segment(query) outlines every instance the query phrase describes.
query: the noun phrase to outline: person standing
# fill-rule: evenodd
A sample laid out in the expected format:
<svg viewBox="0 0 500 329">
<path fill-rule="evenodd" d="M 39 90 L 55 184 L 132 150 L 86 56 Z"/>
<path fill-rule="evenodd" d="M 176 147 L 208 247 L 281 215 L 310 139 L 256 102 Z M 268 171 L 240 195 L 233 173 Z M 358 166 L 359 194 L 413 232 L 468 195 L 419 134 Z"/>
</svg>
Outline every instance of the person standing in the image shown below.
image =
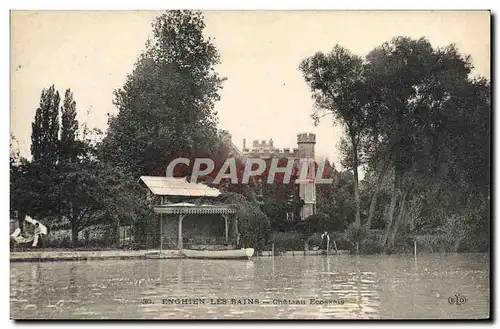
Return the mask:
<svg viewBox="0 0 500 329">
<path fill-rule="evenodd" d="M 327 231 L 323 231 L 325 232 L 321 235 L 322 243 L 322 250 L 324 250 L 326 252 L 328 250 L 329 244 L 330 239 L 329 234 Z"/>
</svg>

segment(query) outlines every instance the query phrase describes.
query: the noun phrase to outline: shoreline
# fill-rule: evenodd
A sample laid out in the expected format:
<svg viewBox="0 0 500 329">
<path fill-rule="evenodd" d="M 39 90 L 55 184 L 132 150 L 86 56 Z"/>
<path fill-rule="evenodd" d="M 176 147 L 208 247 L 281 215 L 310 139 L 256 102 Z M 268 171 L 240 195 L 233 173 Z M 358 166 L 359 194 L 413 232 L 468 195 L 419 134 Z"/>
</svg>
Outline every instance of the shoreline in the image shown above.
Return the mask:
<svg viewBox="0 0 500 329">
<path fill-rule="evenodd" d="M 58 251 L 54 250 L 28 251 L 10 251 L 10 262 L 37 262 L 60 261 L 75 261 L 98 260 L 111 260 L 116 259 L 120 260 L 127 259 L 180 259 L 185 258 L 176 250 L 163 250 L 160 255 L 159 249 L 151 249 L 147 250 L 110 250 L 94 251 L 90 250 L 86 251 L 78 250 L 73 251 L 69 250 Z M 319 250 L 317 251 L 291 251 L 281 252 L 274 257 L 298 256 L 320 256 L 325 255 Z M 272 251 L 262 251 L 261 254 L 253 257 L 272 257 Z M 348 252 L 339 250 L 339 255 L 348 254 Z"/>
<path fill-rule="evenodd" d="M 141 250 L 109 250 L 95 251 L 89 250 L 85 251 L 79 250 L 73 251 L 69 250 L 59 251 L 55 250 L 37 251 L 11 251 L 9 259 L 11 263 L 16 262 L 41 262 L 64 261 L 110 260 L 141 259 L 184 259 L 185 257 L 180 254 L 178 250 L 163 250 L 160 255 L 160 249 L 145 249 Z M 316 251 L 292 251 L 280 252 L 274 257 L 298 257 L 321 256 L 326 256 L 321 250 Z M 272 251 L 263 251 L 256 255 L 252 258 L 257 258 L 261 257 L 266 258 L 272 257 Z M 346 250 L 338 250 L 338 254 L 332 253 L 328 256 L 343 255 L 352 255 Z"/>
<path fill-rule="evenodd" d="M 159 254 L 159 250 L 105 250 L 101 251 L 10 251 L 10 262 L 26 262 L 49 261 L 74 261 L 97 260 L 128 259 L 147 259 L 149 255 Z M 177 250 L 162 250 L 162 258 L 169 259 L 183 258 Z"/>
</svg>

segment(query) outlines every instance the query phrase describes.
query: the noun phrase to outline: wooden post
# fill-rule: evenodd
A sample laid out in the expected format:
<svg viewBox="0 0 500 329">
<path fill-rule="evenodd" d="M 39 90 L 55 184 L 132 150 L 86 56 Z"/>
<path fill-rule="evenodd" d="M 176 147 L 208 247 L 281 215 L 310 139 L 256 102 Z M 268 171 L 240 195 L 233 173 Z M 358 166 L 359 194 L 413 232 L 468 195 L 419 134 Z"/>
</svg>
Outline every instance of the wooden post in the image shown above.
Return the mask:
<svg viewBox="0 0 500 329">
<path fill-rule="evenodd" d="M 227 245 L 228 242 L 228 218 L 226 214 L 222 214 L 223 217 L 225 221 L 225 241 Z"/>
<path fill-rule="evenodd" d="M 272 244 L 272 274 L 274 278 L 275 274 L 275 264 L 274 249 L 275 249 L 274 246 L 274 241 Z"/>
<path fill-rule="evenodd" d="M 178 248 L 180 251 L 183 247 L 182 227 L 182 222 L 185 215 L 181 214 L 179 215 L 178 230 Z"/>
<path fill-rule="evenodd" d="M 120 224 L 120 220 L 121 219 L 117 218 L 117 246 L 120 247 L 121 245 L 121 237 Z"/>
<path fill-rule="evenodd" d="M 239 217 L 235 216 L 235 225 L 236 241 L 236 247 L 238 247 L 240 243 L 240 239 L 239 228 L 238 218 Z"/>
<path fill-rule="evenodd" d="M 163 234 L 163 217 L 161 212 L 160 214 L 160 253 L 162 253 Z"/>
<path fill-rule="evenodd" d="M 414 257 L 416 260 L 417 254 L 417 242 L 415 238 L 414 243 Z"/>
<path fill-rule="evenodd" d="M 329 253 L 329 247 L 330 239 L 328 234 L 327 236 L 327 243 L 326 254 L 328 257 Z"/>
<path fill-rule="evenodd" d="M 272 244 L 272 256 L 274 259 L 274 249 L 275 251 L 274 245 L 274 241 Z"/>
</svg>

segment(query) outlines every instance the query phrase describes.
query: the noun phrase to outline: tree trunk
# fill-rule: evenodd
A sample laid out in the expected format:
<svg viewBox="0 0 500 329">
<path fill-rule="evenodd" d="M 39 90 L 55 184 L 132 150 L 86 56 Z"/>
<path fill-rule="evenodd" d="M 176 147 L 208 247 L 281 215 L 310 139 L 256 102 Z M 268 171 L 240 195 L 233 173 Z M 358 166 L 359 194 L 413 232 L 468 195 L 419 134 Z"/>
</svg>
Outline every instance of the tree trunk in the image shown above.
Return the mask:
<svg viewBox="0 0 500 329">
<path fill-rule="evenodd" d="M 77 226 L 76 223 L 72 222 L 71 226 L 72 240 L 72 246 L 75 247 L 77 246 L 78 242 L 78 235 L 79 231 Z"/>
<path fill-rule="evenodd" d="M 379 174 L 377 179 L 374 193 L 371 200 L 369 211 L 369 215 L 365 225 L 368 229 L 370 229 L 375 212 L 378 199 L 378 195 L 380 191 L 382 184 L 383 179 L 386 173 L 389 166 L 387 161 L 383 166 Z"/>
<path fill-rule="evenodd" d="M 18 225 L 21 231 L 21 234 L 24 234 L 24 222 L 26 215 L 26 214 L 22 212 L 18 212 L 18 216 L 17 221 L 18 219 Z"/>
<path fill-rule="evenodd" d="M 387 249 L 391 252 L 394 246 L 395 236 L 396 238 L 397 233 L 405 211 L 406 204 L 406 200 L 408 193 L 408 188 L 403 194 L 400 204 L 399 211 L 399 213 L 395 221 L 392 226 L 391 232 L 389 236 L 389 238 L 387 242 Z"/>
<path fill-rule="evenodd" d="M 360 212 L 360 205 L 359 186 L 358 163 L 358 147 L 357 142 L 354 136 L 351 136 L 351 139 L 353 154 L 352 153 L 353 158 L 353 166 L 354 184 L 355 210 L 355 221 L 354 226 L 356 227 L 360 227 L 361 225 Z"/>
<path fill-rule="evenodd" d="M 120 221 L 118 217 L 114 226 L 114 231 L 115 245 L 118 247 L 122 246 L 119 244 L 121 243 L 120 238 Z M 160 224 L 161 226 L 161 222 L 160 220 Z M 160 230 L 161 232 L 161 227 Z"/>
<path fill-rule="evenodd" d="M 387 217 L 385 231 L 381 245 L 383 247 L 387 246 L 386 245 L 393 222 L 394 213 L 397 201 L 398 193 L 398 186 L 396 178 L 396 172 L 394 175 L 394 179 L 392 192 L 391 201 L 389 209 L 387 213 Z"/>
<path fill-rule="evenodd" d="M 457 252 L 461 242 L 462 241 L 464 237 L 462 236 L 460 237 L 458 237 L 455 241 L 453 247 L 452 252 L 456 253 Z"/>
</svg>

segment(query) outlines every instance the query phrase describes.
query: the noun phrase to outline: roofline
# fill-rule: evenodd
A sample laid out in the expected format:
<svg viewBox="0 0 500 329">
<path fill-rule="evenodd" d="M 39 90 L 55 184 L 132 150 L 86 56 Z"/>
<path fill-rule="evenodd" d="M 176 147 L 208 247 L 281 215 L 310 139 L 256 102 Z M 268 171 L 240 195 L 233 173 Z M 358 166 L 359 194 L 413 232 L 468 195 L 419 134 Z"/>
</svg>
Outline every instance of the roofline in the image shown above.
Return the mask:
<svg viewBox="0 0 500 329">
<path fill-rule="evenodd" d="M 236 214 L 236 209 L 234 205 L 205 205 L 183 206 L 177 206 L 173 205 L 160 205 L 154 207 L 154 213 L 171 214 Z"/>
</svg>

